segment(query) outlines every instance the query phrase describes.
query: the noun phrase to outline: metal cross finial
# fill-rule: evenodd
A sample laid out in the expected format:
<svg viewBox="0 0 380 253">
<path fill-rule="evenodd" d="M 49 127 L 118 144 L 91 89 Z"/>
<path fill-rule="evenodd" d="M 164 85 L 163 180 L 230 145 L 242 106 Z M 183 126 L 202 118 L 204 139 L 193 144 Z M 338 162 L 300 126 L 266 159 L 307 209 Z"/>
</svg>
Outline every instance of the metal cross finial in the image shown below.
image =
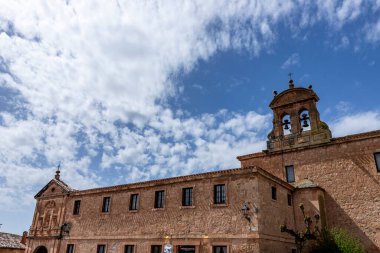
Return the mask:
<svg viewBox="0 0 380 253">
<path fill-rule="evenodd" d="M 57 164 L 57 169 L 55 177 L 55 179 L 60 180 L 60 174 L 61 162 L 59 162 L 58 166 Z"/>
<path fill-rule="evenodd" d="M 292 74 L 294 74 L 290 72 L 288 73 L 289 79 L 290 81 L 292 78 Z"/>
</svg>

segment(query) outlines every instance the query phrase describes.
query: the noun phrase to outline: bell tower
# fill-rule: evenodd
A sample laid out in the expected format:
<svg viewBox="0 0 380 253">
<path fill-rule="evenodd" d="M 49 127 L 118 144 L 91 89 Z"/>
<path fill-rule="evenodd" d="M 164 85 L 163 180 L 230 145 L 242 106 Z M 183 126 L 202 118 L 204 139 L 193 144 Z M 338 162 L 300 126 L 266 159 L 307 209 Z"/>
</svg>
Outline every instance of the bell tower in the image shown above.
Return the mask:
<svg viewBox="0 0 380 253">
<path fill-rule="evenodd" d="M 294 87 L 293 80 L 289 80 L 289 88 L 279 94 L 275 91 L 273 99 L 269 106 L 273 111 L 273 129 L 268 136 L 267 146 L 268 152 L 272 152 L 297 148 L 302 147 L 315 145 L 330 142 L 331 138 L 332 138 L 331 133 L 327 124 L 320 120 L 320 116 L 316 104 L 319 100 L 319 98 L 313 90 L 311 84 L 308 88 L 298 87 Z"/>
</svg>

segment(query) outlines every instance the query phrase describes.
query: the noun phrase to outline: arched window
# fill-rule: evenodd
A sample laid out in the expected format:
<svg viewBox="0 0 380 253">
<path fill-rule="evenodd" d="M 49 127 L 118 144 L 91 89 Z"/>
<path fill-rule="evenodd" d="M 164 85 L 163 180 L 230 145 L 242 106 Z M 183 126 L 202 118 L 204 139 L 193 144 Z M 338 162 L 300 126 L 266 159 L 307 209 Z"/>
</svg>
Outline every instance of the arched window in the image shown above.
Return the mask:
<svg viewBox="0 0 380 253">
<path fill-rule="evenodd" d="M 305 109 L 301 111 L 299 115 L 300 119 L 300 129 L 303 131 L 307 131 L 311 129 L 310 122 L 309 111 Z"/>
<path fill-rule="evenodd" d="M 291 125 L 290 116 L 291 115 L 287 114 L 282 117 L 282 122 L 283 134 L 285 135 L 287 135 L 291 134 Z"/>
</svg>

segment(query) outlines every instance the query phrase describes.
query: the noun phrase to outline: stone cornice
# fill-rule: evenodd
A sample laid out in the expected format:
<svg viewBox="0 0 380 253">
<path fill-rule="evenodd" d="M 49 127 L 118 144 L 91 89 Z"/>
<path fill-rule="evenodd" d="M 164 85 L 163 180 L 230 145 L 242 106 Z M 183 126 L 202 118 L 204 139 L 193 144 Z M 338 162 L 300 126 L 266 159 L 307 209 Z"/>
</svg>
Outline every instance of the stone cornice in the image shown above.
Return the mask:
<svg viewBox="0 0 380 253">
<path fill-rule="evenodd" d="M 245 155 L 239 156 L 236 158 L 240 161 L 242 161 L 254 158 L 262 157 L 284 153 L 289 153 L 301 150 L 317 148 L 323 146 L 330 146 L 338 144 L 346 143 L 351 142 L 374 138 L 380 138 L 380 130 L 376 130 L 374 131 L 344 136 L 342 137 L 332 138 L 330 142 L 301 147 L 299 147 L 291 149 L 284 150 L 280 150 L 273 152 L 268 152 L 266 149 L 261 152 L 254 153 Z"/>
<path fill-rule="evenodd" d="M 277 183 L 290 190 L 294 188 L 293 186 L 274 176 L 262 169 L 256 166 L 251 166 L 249 167 L 232 169 L 215 171 L 183 176 L 168 178 L 148 181 L 119 185 L 104 187 L 82 190 L 78 190 L 74 192 L 70 192 L 72 196 L 77 196 L 93 194 L 106 193 L 114 192 L 122 190 L 128 190 L 146 188 L 171 184 L 188 182 L 200 180 L 217 178 L 248 174 L 251 175 L 259 174 Z"/>
</svg>

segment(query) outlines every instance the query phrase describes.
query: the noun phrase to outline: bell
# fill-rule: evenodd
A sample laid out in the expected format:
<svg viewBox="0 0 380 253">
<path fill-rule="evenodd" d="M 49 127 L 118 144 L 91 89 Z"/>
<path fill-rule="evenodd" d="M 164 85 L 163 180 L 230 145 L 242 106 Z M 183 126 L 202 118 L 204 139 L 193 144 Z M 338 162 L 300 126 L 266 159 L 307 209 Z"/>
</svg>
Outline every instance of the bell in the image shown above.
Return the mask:
<svg viewBox="0 0 380 253">
<path fill-rule="evenodd" d="M 309 125 L 307 119 L 306 119 L 302 121 L 304 122 L 303 123 L 302 127 L 306 127 L 304 128 L 309 127 Z"/>
<path fill-rule="evenodd" d="M 285 130 L 289 130 L 289 125 L 287 124 L 285 124 L 284 127 Z"/>
</svg>

